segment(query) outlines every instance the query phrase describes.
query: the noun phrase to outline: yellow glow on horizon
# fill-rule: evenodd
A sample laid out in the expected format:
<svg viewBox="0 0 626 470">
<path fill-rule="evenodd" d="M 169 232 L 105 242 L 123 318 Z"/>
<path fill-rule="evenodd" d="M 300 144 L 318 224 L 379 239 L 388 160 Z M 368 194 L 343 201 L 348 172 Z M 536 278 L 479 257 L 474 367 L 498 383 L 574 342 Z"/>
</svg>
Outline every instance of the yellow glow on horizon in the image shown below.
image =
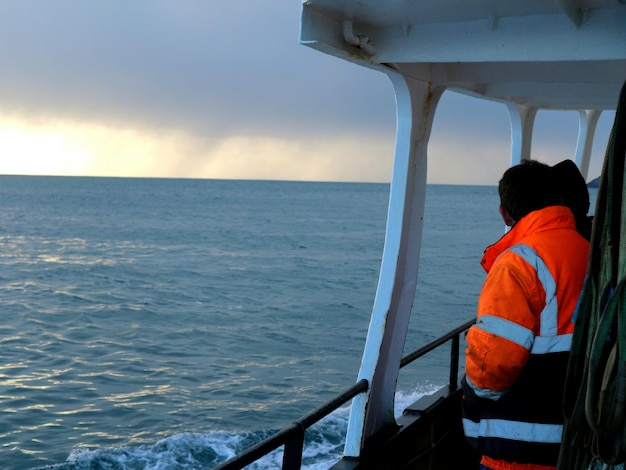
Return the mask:
<svg viewBox="0 0 626 470">
<path fill-rule="evenodd" d="M 0 174 L 31 175 L 203 178 L 226 179 L 259 179 L 329 181 L 362 181 L 389 182 L 393 152 L 393 143 L 347 136 L 331 141 L 313 138 L 309 141 L 271 137 L 228 136 L 221 138 L 204 138 L 181 132 L 153 132 L 82 123 L 41 121 L 31 122 L 0 117 Z"/>
<path fill-rule="evenodd" d="M 310 137 L 225 135 L 221 136 L 200 136 L 182 131 L 150 130 L 72 121 L 28 120 L 0 116 L 0 174 L 27 175 L 142 177 L 319 181 L 391 182 L 394 147 L 393 136 L 347 134 L 330 138 L 322 136 L 311 130 Z M 485 138 L 471 144 L 451 133 L 442 132 L 430 140 L 428 160 L 428 182 L 432 184 L 478 184 L 495 185 L 509 163 L 508 153 L 510 143 L 504 138 Z M 563 155 L 563 148 L 544 147 L 540 158 L 549 162 L 550 154 Z"/>
<path fill-rule="evenodd" d="M 0 153 L 3 157 L 0 161 L 0 174 L 29 175 L 103 176 L 165 176 L 158 173 L 168 171 L 167 167 L 154 168 L 146 157 L 151 153 L 156 154 L 163 145 L 167 145 L 167 139 L 157 139 L 136 131 L 114 128 L 98 125 L 80 124 L 65 122 L 43 122 L 39 121 L 32 123 L 16 119 L 0 119 Z"/>
<path fill-rule="evenodd" d="M 67 137 L 54 126 L 27 128 L 15 121 L 2 121 L 0 125 L 0 153 L 2 157 L 0 164 L 0 171 L 4 174 L 62 174 L 70 168 L 80 171 L 89 159 L 89 153 L 87 149 L 68 141 Z"/>
</svg>

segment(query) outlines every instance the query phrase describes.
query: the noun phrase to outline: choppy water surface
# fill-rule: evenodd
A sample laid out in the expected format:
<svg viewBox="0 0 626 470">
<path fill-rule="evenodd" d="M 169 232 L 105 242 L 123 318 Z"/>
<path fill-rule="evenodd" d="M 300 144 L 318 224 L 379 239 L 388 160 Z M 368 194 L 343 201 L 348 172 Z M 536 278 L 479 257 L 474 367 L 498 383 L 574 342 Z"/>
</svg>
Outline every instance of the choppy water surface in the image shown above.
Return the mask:
<svg viewBox="0 0 626 470">
<path fill-rule="evenodd" d="M 324 402 L 355 382 L 374 297 L 384 238 L 388 185 L 194 180 L 29 177 L 0 177 L 0 460 L 2 469 L 54 468 L 59 469 L 207 469 Z M 430 186 L 419 282 L 407 353 L 471 317 L 483 277 L 478 261 L 483 249 L 502 233 L 494 187 Z M 343 408 L 316 427 L 308 438 L 305 468 L 326 468 L 340 453 L 348 412 Z M 398 408 L 447 379 L 447 357 L 440 355 L 419 363 L 401 376 Z M 272 468 L 279 454 L 264 460 L 257 468 Z"/>
</svg>

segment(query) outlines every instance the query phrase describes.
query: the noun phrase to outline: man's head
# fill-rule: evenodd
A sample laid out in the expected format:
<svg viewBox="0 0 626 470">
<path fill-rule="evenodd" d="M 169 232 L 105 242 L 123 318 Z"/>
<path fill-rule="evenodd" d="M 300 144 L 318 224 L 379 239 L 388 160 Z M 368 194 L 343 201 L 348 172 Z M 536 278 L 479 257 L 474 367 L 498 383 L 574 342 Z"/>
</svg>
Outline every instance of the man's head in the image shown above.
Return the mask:
<svg viewBox="0 0 626 470">
<path fill-rule="evenodd" d="M 554 205 L 559 205 L 561 201 L 558 187 L 556 186 L 550 166 L 533 160 L 528 160 L 508 169 L 503 175 L 499 183 L 500 207 L 500 212 L 507 225 L 513 225 L 530 212 Z"/>
</svg>

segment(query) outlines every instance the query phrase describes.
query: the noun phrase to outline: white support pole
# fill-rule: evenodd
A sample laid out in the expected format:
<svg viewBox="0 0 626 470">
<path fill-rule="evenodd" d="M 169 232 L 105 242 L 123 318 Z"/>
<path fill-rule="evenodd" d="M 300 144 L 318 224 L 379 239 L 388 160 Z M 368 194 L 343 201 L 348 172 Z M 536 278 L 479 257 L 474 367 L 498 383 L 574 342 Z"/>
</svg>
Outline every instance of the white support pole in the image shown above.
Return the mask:
<svg viewBox="0 0 626 470">
<path fill-rule="evenodd" d="M 358 380 L 365 379 L 369 382 L 369 391 L 353 399 L 344 452 L 345 457 L 358 457 L 365 442 L 383 428 L 395 427 L 394 404 L 398 373 L 416 288 L 425 203 L 427 164 L 427 147 L 436 106 L 443 91 L 427 82 L 410 79 L 392 71 L 387 71 L 395 89 L 397 108 L 396 143 L 384 248 L 379 280 Z"/>
<path fill-rule="evenodd" d="M 594 136 L 598 121 L 603 110 L 579 110 L 579 130 L 575 158 L 575 162 L 586 181 L 588 175 L 589 167 Z"/>
<path fill-rule="evenodd" d="M 509 112 L 511 123 L 511 157 L 510 166 L 518 165 L 523 160 L 529 160 L 531 153 L 532 136 L 535 118 L 537 112 L 537 108 L 528 106 L 520 105 L 516 103 L 510 102 L 507 105 Z"/>
</svg>

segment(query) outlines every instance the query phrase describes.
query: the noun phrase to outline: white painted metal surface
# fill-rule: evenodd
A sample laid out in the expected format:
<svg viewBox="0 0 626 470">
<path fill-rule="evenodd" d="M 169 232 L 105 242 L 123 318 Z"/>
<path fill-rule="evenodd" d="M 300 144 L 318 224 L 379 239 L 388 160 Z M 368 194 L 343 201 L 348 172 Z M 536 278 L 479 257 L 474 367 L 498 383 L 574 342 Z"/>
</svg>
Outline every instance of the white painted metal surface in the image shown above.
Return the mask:
<svg viewBox="0 0 626 470">
<path fill-rule="evenodd" d="M 626 71 L 626 5 L 616 0 L 378 0 L 309 0 L 303 4 L 301 42 L 324 52 L 365 64 L 386 65 L 414 78 L 443 84 L 447 87 L 488 98 L 553 109 L 613 109 Z M 367 44 L 367 48 L 360 48 L 345 41 L 343 31 L 345 23 L 350 23 L 351 34 Z"/>
<path fill-rule="evenodd" d="M 369 393 L 354 398 L 345 449 L 345 456 L 357 457 L 369 438 L 385 427 L 394 425 L 393 405 L 400 361 L 416 286 L 425 198 L 428 140 L 437 102 L 446 89 L 506 103 L 511 117 L 511 164 L 529 158 L 534 119 L 539 109 L 579 110 L 580 120 L 575 161 L 586 176 L 594 131 L 602 109 L 615 109 L 620 89 L 626 76 L 626 0 L 308 0 L 303 3 L 300 42 L 321 51 L 382 71 L 390 77 L 396 93 L 398 123 L 385 244 L 378 287 L 359 377 L 370 381 Z"/>
<path fill-rule="evenodd" d="M 383 427 L 394 424 L 394 400 L 400 362 L 406 337 L 416 286 L 424 216 L 427 166 L 427 146 L 437 101 L 444 90 L 433 90 L 425 82 L 416 82 L 399 74 L 390 73 L 398 101 L 396 143 L 385 242 L 379 282 L 368 333 L 359 379 L 367 379 L 370 384 L 369 394 L 357 397 L 353 402 L 344 455 L 358 456 L 363 440 L 370 437 Z"/>
</svg>

